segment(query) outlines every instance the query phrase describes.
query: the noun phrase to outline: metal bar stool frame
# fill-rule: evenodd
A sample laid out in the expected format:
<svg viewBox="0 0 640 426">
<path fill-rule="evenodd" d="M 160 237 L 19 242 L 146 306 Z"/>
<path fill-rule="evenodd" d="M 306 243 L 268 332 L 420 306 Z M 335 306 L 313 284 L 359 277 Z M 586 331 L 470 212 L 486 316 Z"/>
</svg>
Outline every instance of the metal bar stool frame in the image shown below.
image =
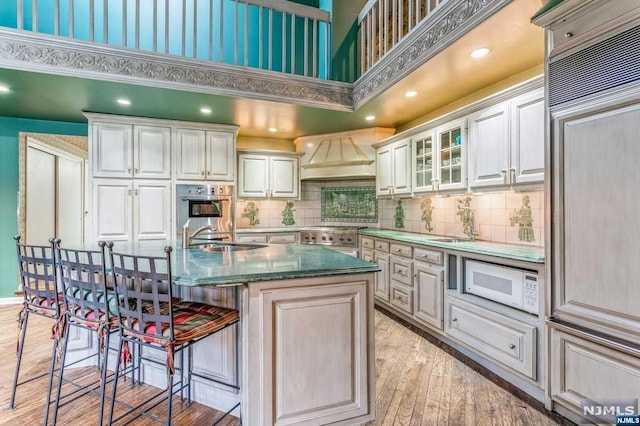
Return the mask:
<svg viewBox="0 0 640 426">
<path fill-rule="evenodd" d="M 23 307 L 18 316 L 18 323 L 19 331 L 16 366 L 10 400 L 9 408 L 14 409 L 16 393 L 18 386 L 31 382 L 48 374 L 47 401 L 51 401 L 51 391 L 56 359 L 56 351 L 60 338 L 59 320 L 61 316 L 61 309 L 62 299 L 59 291 L 56 267 L 54 245 L 55 239 L 51 237 L 49 246 L 20 244 L 21 237 L 18 235 L 14 237 L 16 243 L 21 287 L 23 293 Z M 54 324 L 52 328 L 52 348 L 49 372 L 41 374 L 18 383 L 29 317 L 32 313 L 53 320 Z M 45 411 L 44 424 L 48 422 L 48 404 Z"/>
<path fill-rule="evenodd" d="M 133 414 L 134 416 L 130 421 L 143 415 L 159 422 L 164 422 L 147 411 L 162 403 L 162 399 L 154 403 L 163 393 L 167 393 L 167 417 L 163 424 L 171 425 L 172 396 L 180 391 L 181 402 L 184 402 L 183 391 L 187 390 L 187 403 L 191 405 L 192 346 L 199 341 L 233 325 L 239 323 L 238 311 L 200 303 L 180 302 L 173 298 L 172 289 L 171 256 L 172 248 L 168 246 L 164 248 L 165 256 L 138 256 L 113 252 L 114 242 L 107 243 L 113 284 L 116 292 L 119 323 L 120 349 L 122 353 L 125 343 L 142 347 L 149 347 L 165 351 L 167 356 L 165 365 L 168 373 L 167 387 L 113 420 L 113 403 L 109 415 L 109 425 Z M 187 348 L 186 382 L 183 365 L 185 356 L 180 357 L 180 373 L 178 382 L 174 383 L 175 355 L 181 353 Z M 118 362 L 115 373 L 116 379 L 112 388 L 112 401 L 116 399 L 118 371 L 120 367 Z M 240 404 L 236 404 L 224 417 Z"/>
</svg>

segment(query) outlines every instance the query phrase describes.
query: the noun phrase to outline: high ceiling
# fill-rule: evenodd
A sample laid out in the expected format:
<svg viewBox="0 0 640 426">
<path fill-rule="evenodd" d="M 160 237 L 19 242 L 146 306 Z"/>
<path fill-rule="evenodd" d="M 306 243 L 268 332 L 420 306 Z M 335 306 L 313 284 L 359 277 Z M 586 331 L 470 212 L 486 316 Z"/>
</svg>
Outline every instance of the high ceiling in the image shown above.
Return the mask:
<svg viewBox="0 0 640 426">
<path fill-rule="evenodd" d="M 463 97 L 543 63 L 544 47 L 543 30 L 530 23 L 530 17 L 541 7 L 541 0 L 514 0 L 513 2 L 416 70 L 407 77 L 355 112 L 344 112 L 273 102 L 156 88 L 119 83 L 5 69 L 0 69 L 0 84 L 11 87 L 11 92 L 0 95 L 0 116 L 75 122 L 87 122 L 81 111 L 240 125 L 239 136 L 290 140 L 300 136 L 334 132 L 375 126 L 398 127 L 418 119 Z M 480 59 L 471 59 L 469 53 L 478 46 L 491 48 L 490 54 Z M 117 105 L 116 98 L 125 97 L 131 100 L 131 106 Z M 416 90 L 418 95 L 409 99 L 403 95 L 407 90 Z M 205 106 L 210 107 L 213 113 L 205 116 L 199 110 Z M 376 120 L 372 122 L 365 121 L 366 115 L 376 115 Z M 271 126 L 279 129 L 274 134 L 268 131 Z"/>
</svg>

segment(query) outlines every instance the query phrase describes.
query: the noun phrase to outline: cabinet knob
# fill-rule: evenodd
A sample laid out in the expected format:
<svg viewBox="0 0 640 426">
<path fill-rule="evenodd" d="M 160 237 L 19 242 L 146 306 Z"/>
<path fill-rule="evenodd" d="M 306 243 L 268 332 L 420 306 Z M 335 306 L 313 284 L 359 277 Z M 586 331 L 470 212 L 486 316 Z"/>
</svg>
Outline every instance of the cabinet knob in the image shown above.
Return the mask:
<svg viewBox="0 0 640 426">
<path fill-rule="evenodd" d="M 201 175 L 204 176 L 205 176 L 205 172 L 203 171 L 201 171 Z"/>
<path fill-rule="evenodd" d="M 138 168 L 135 168 L 134 171 L 135 174 L 139 173 L 138 172 Z"/>
<path fill-rule="evenodd" d="M 501 173 L 503 175 L 503 179 L 504 183 L 505 184 L 509 183 L 507 181 L 507 170 L 502 168 Z"/>
<path fill-rule="evenodd" d="M 128 174 L 132 173 L 131 172 L 131 168 L 128 168 L 127 171 Z"/>
<path fill-rule="evenodd" d="M 510 170 L 511 174 L 511 184 L 515 184 L 516 182 L 516 169 L 512 167 Z"/>
<path fill-rule="evenodd" d="M 452 322 L 456 322 L 459 320 L 456 318 L 452 318 L 451 322 L 452 320 Z"/>
<path fill-rule="evenodd" d="M 516 345 L 515 347 L 515 344 L 511 343 L 510 345 L 509 343 L 509 348 L 511 349 L 515 349 Z"/>
<path fill-rule="evenodd" d="M 566 39 L 573 37 L 573 33 L 569 32 L 568 32 L 564 34 L 565 38 L 568 38 Z"/>
</svg>

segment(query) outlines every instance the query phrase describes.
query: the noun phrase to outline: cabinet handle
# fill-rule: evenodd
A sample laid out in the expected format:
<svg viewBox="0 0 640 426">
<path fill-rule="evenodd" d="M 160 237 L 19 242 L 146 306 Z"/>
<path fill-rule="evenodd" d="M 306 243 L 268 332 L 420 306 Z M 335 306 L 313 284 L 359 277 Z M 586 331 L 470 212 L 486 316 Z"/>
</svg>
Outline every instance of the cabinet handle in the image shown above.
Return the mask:
<svg viewBox="0 0 640 426">
<path fill-rule="evenodd" d="M 509 348 L 511 349 L 515 349 L 516 345 L 512 343 L 510 345 L 509 343 Z"/>
<path fill-rule="evenodd" d="M 137 196 L 138 194 L 138 189 L 135 189 L 134 191 L 134 195 Z"/>
<path fill-rule="evenodd" d="M 201 171 L 201 175 L 204 176 L 205 176 L 205 171 Z"/>
<path fill-rule="evenodd" d="M 128 168 L 127 171 L 128 174 L 132 173 L 131 172 L 131 168 Z"/>
<path fill-rule="evenodd" d="M 569 32 L 565 33 L 564 37 L 568 39 L 569 38 L 573 37 L 573 33 Z"/>
<path fill-rule="evenodd" d="M 138 174 L 138 168 L 135 168 L 134 171 L 135 174 Z"/>
<path fill-rule="evenodd" d="M 512 167 L 510 170 L 511 174 L 511 183 L 512 185 L 516 183 L 516 169 Z"/>
<path fill-rule="evenodd" d="M 508 184 L 507 179 L 507 170 L 502 168 L 501 173 L 503 176 L 503 180 L 504 184 Z"/>
<path fill-rule="evenodd" d="M 132 191 L 130 188 L 128 191 L 128 195 L 131 195 Z"/>
<path fill-rule="evenodd" d="M 456 318 L 452 318 L 451 322 L 452 320 L 452 322 L 456 322 L 459 320 Z"/>
</svg>

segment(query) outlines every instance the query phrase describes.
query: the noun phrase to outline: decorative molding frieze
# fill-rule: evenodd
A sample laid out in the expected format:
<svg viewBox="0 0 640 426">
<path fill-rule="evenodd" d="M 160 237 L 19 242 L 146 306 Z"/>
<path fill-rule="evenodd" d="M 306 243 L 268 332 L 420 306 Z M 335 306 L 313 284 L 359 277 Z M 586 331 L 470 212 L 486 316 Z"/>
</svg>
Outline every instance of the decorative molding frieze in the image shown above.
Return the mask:
<svg viewBox="0 0 640 426">
<path fill-rule="evenodd" d="M 352 84 L 325 80 L 251 68 L 229 65 L 191 58 L 186 58 L 80 41 L 17 30 L 0 29 L 0 61 L 4 67 L 25 70 L 120 82 L 222 95 L 283 102 L 330 109 L 352 111 Z"/>
<path fill-rule="evenodd" d="M 451 0 L 431 18 L 418 25 L 408 36 L 383 57 L 355 82 L 353 92 L 354 110 L 358 108 L 399 81 L 464 35 L 491 15 L 514 0 Z"/>
</svg>

